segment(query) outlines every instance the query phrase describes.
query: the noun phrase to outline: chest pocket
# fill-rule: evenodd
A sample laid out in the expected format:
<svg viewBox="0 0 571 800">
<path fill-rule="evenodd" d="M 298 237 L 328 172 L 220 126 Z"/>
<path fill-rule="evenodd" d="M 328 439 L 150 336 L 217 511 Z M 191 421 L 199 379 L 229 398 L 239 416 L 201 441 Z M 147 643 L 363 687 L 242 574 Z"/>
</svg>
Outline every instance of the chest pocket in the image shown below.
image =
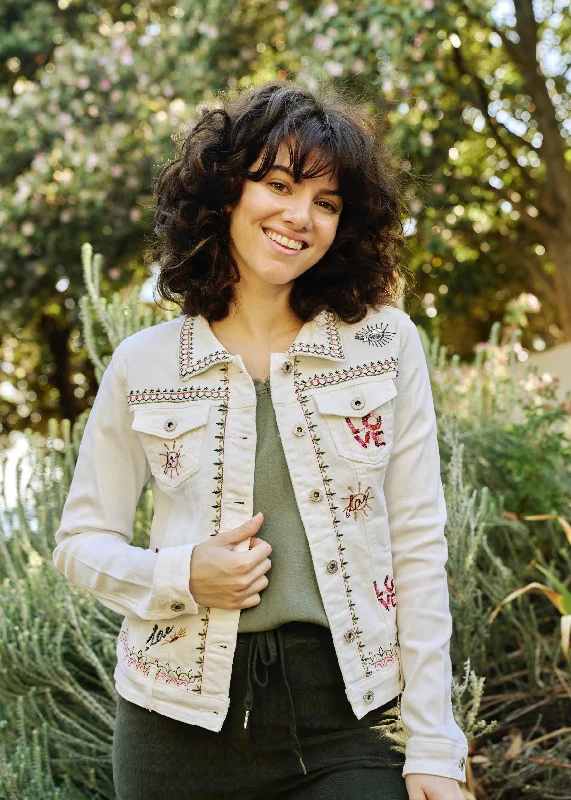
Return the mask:
<svg viewBox="0 0 571 800">
<path fill-rule="evenodd" d="M 324 392 L 316 392 L 314 396 L 319 412 L 327 422 L 339 454 L 348 460 L 377 465 L 381 465 L 387 461 L 393 444 L 394 424 L 394 398 L 397 394 L 397 387 L 391 378 L 383 378 Z"/>
<path fill-rule="evenodd" d="M 198 470 L 202 440 L 209 413 L 209 405 L 199 404 L 192 406 L 166 409 L 150 406 L 135 408 L 132 428 L 139 432 L 144 450 L 152 473 L 156 479 L 171 487 L 175 488 Z"/>
</svg>

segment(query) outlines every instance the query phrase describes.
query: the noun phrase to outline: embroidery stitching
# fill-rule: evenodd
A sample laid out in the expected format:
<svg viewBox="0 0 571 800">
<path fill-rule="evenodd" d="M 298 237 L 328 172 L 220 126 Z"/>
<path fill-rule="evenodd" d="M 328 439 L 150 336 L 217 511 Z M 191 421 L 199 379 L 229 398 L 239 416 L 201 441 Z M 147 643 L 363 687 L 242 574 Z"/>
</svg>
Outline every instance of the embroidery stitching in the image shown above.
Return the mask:
<svg viewBox="0 0 571 800">
<path fill-rule="evenodd" d="M 396 607 L 396 599 L 394 587 L 394 579 L 392 576 L 386 575 L 384 582 L 384 589 L 379 590 L 376 580 L 373 584 L 378 601 L 383 605 L 386 610 Z M 389 577 L 390 579 L 390 585 L 389 582 Z"/>
<path fill-rule="evenodd" d="M 346 518 L 350 518 L 352 512 L 353 513 L 355 522 L 357 520 L 359 510 L 366 516 L 368 516 L 366 509 L 372 510 L 372 508 L 367 501 L 374 498 L 370 493 L 372 487 L 369 485 L 365 491 L 361 491 L 361 484 L 359 480 L 358 485 L 358 492 L 349 485 L 350 496 L 341 498 L 341 499 L 349 501 L 344 510 Z"/>
<path fill-rule="evenodd" d="M 184 446 L 182 443 L 179 447 L 177 451 L 176 446 L 176 440 L 174 440 L 172 444 L 172 450 L 169 448 L 167 443 L 163 441 L 163 445 L 166 449 L 166 451 L 158 454 L 165 459 L 165 463 L 160 466 L 164 467 L 163 471 L 166 476 L 168 470 L 170 470 L 170 478 L 173 478 L 173 470 L 178 477 L 179 473 L 180 459 L 186 456 L 180 452 Z"/>
<path fill-rule="evenodd" d="M 199 387 L 195 388 L 190 387 L 186 389 L 179 388 L 161 391 L 152 389 L 135 390 L 131 390 L 127 396 L 127 401 L 130 406 L 145 403 L 176 402 L 192 401 L 204 399 L 216 399 L 224 396 L 224 392 L 220 390 L 204 388 Z"/>
<path fill-rule="evenodd" d="M 310 353 L 318 355 L 330 356 L 341 359 L 345 357 L 340 336 L 335 320 L 335 315 L 329 311 L 324 311 L 315 321 L 318 326 L 324 326 L 327 339 L 327 345 L 321 345 L 301 342 L 292 344 L 287 352 L 292 355 L 299 353 L 303 354 Z"/>
<path fill-rule="evenodd" d="M 222 381 L 224 389 L 224 397 L 218 409 L 221 414 L 220 420 L 216 422 L 220 429 L 220 433 L 215 436 L 221 444 L 214 451 L 219 455 L 214 464 L 217 470 L 215 478 L 216 486 L 212 493 L 217 497 L 214 507 L 215 515 L 213 521 L 215 529 L 211 536 L 217 535 L 220 531 L 221 524 L 224 463 L 224 440 L 229 404 L 229 389 L 228 364 L 221 365 Z M 199 665 L 200 683 L 197 691 L 201 694 L 207 636 L 211 611 L 210 607 L 207 607 L 204 620 L 204 626 L 199 635 L 201 641 L 198 647 L 199 653 Z"/>
<path fill-rule="evenodd" d="M 141 650 L 137 651 L 133 648 L 128 647 L 126 631 L 122 630 L 118 638 L 119 647 L 123 658 L 128 668 L 141 672 L 147 677 L 150 673 L 151 667 L 156 666 L 157 669 L 154 680 L 159 680 L 166 684 L 175 684 L 178 688 L 182 688 L 196 692 L 200 690 L 190 685 L 202 678 L 201 674 L 190 671 L 182 671 L 180 667 L 173 669 L 169 663 L 161 663 L 157 659 L 145 656 Z"/>
<path fill-rule="evenodd" d="M 179 343 L 179 375 L 182 380 L 197 372 L 201 371 L 214 363 L 232 358 L 231 354 L 227 350 L 217 351 L 209 354 L 198 362 L 192 363 L 193 347 L 193 329 L 196 317 L 186 316 L 181 328 Z"/>
<path fill-rule="evenodd" d="M 167 626 L 163 632 L 156 623 L 150 635 L 146 641 L 145 651 L 154 645 L 158 644 L 172 632 L 175 626 Z"/>
<path fill-rule="evenodd" d="M 361 418 L 362 428 L 356 428 L 350 417 L 346 417 L 345 420 L 351 431 L 354 439 L 366 449 L 373 443 L 377 447 L 387 444 L 383 438 L 384 434 L 382 427 L 382 417 L 373 411 Z M 364 438 L 360 435 L 366 430 Z"/>
<path fill-rule="evenodd" d="M 396 332 L 387 331 L 388 323 L 384 327 L 377 324 L 373 325 L 369 324 L 364 328 L 360 329 L 355 335 L 354 339 L 366 342 L 367 344 L 380 347 L 392 341 L 392 337 L 396 336 Z"/>
<path fill-rule="evenodd" d="M 366 663 L 374 667 L 375 670 L 379 670 L 390 666 L 395 663 L 398 656 L 397 643 L 396 643 L 385 649 L 381 646 L 376 653 L 370 652 L 364 659 Z"/>
<path fill-rule="evenodd" d="M 303 383 L 300 379 L 300 373 L 296 358 L 294 358 L 294 383 L 296 396 L 305 418 L 316 456 L 331 514 L 336 540 L 339 560 L 342 570 L 342 576 L 355 638 L 361 661 L 366 676 L 370 675 L 371 671 L 363 654 L 364 646 L 361 639 L 362 631 L 358 625 L 358 618 L 355 612 L 355 604 L 351 598 L 352 590 L 349 584 L 349 575 L 347 571 L 348 562 L 344 559 L 343 554 L 345 549 L 342 544 L 343 534 L 340 529 L 340 521 L 337 517 L 338 508 L 333 499 L 336 493 L 331 489 L 330 485 L 333 479 L 327 475 L 328 466 L 322 457 L 326 454 L 319 445 L 320 439 L 315 432 L 316 424 L 311 421 L 312 412 L 308 407 L 308 397 L 303 391 Z"/>
<path fill-rule="evenodd" d="M 317 388 L 334 385 L 350 380 L 354 378 L 364 377 L 395 372 L 395 377 L 398 377 L 398 358 L 392 357 L 382 362 L 373 362 L 347 370 L 338 370 L 327 374 L 323 373 L 305 379 L 301 378 L 298 382 L 300 388 L 305 389 L 308 387 Z"/>
</svg>

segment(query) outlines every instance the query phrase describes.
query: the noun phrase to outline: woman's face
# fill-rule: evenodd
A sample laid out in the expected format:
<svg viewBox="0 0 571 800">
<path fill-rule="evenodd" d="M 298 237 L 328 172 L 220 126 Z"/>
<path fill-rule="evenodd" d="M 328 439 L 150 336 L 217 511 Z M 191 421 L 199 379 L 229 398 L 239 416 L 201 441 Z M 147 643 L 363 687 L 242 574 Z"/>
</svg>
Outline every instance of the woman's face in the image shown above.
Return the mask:
<svg viewBox="0 0 571 800">
<path fill-rule="evenodd" d="M 335 237 L 343 202 L 339 194 L 337 177 L 331 174 L 294 183 L 293 178 L 287 171 L 290 163 L 288 146 L 283 142 L 279 147 L 273 167 L 261 181 L 245 180 L 240 201 L 231 211 L 230 222 L 231 251 L 243 278 L 258 278 L 267 283 L 277 285 L 289 284 L 319 261 L 331 245 Z M 248 169 L 253 171 L 261 164 L 263 153 Z"/>
</svg>

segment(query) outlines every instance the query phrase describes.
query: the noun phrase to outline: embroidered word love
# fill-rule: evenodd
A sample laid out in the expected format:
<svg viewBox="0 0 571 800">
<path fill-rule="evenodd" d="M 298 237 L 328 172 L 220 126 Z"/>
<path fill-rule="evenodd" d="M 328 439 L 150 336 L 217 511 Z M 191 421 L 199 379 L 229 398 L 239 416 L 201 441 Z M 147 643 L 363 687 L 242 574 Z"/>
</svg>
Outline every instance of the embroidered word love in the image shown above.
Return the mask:
<svg viewBox="0 0 571 800">
<path fill-rule="evenodd" d="M 186 628 L 181 628 L 169 638 L 165 638 L 174 631 L 174 626 L 168 626 L 163 630 L 161 629 L 155 624 L 152 632 L 146 641 L 146 645 L 145 650 L 147 650 L 154 645 L 161 643 L 163 645 L 172 643 L 181 638 L 186 637 Z"/>
<path fill-rule="evenodd" d="M 384 440 L 384 433 L 382 429 L 382 417 L 373 411 L 361 418 L 362 428 L 357 428 L 348 416 L 345 420 L 354 438 L 362 447 L 367 448 L 373 444 L 377 447 L 387 444 Z"/>
<path fill-rule="evenodd" d="M 389 585 L 389 575 L 386 575 L 384 583 L 384 589 L 379 590 L 376 580 L 373 584 L 378 601 L 388 610 L 392 607 L 396 607 L 396 600 L 394 588 L 394 580 L 391 576 Z"/>
<path fill-rule="evenodd" d="M 358 482 L 358 492 L 351 485 L 348 488 L 351 494 L 347 497 L 340 498 L 348 501 L 348 503 L 344 510 L 346 518 L 350 517 L 352 512 L 354 516 L 354 520 L 357 520 L 358 514 L 360 511 L 366 516 L 368 516 L 367 509 L 372 510 L 372 507 L 370 506 L 368 501 L 374 497 L 371 493 L 371 486 L 368 486 L 366 490 L 362 491 L 360 482 Z"/>
<path fill-rule="evenodd" d="M 178 471 L 181 459 L 185 456 L 181 454 L 181 450 L 185 446 L 181 444 L 177 451 L 176 446 L 176 439 L 172 444 L 172 450 L 169 450 L 168 443 L 163 443 L 163 444 L 167 451 L 159 454 L 165 459 L 165 463 L 163 465 L 165 476 L 170 469 L 170 477 L 173 478 L 173 470 L 178 475 Z"/>
</svg>

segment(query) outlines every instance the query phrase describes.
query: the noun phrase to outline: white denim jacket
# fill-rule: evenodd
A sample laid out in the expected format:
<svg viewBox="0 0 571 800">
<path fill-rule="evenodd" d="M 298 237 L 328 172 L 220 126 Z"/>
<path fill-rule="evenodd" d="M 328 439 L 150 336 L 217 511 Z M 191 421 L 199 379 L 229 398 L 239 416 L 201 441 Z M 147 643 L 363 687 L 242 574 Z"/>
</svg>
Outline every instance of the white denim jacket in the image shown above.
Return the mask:
<svg viewBox="0 0 571 800">
<path fill-rule="evenodd" d="M 401 719 L 408 736 L 403 776 L 414 771 L 464 780 L 468 744 L 452 713 L 449 643 L 452 627 L 445 565 L 448 553 L 444 530 L 447 515 L 441 479 L 436 419 L 427 364 L 419 334 L 408 314 L 391 306 L 369 313 L 361 323 L 346 324 L 327 311 L 305 324 L 287 352 L 271 354 L 271 395 L 281 439 L 350 704 L 357 719 L 401 694 Z M 117 640 L 116 691 L 131 702 L 179 720 L 219 732 L 229 708 L 229 688 L 240 611 L 198 607 L 189 591 L 189 568 L 193 547 L 210 536 L 236 527 L 253 517 L 253 489 L 256 443 L 256 391 L 240 355 L 231 355 L 215 337 L 204 317 L 182 316 L 130 335 L 118 346 L 104 375 L 84 432 L 72 484 L 55 537 L 54 563 L 61 574 L 125 617 Z M 148 550 L 131 546 L 135 511 L 143 487 L 150 479 L 155 506 Z"/>
</svg>

